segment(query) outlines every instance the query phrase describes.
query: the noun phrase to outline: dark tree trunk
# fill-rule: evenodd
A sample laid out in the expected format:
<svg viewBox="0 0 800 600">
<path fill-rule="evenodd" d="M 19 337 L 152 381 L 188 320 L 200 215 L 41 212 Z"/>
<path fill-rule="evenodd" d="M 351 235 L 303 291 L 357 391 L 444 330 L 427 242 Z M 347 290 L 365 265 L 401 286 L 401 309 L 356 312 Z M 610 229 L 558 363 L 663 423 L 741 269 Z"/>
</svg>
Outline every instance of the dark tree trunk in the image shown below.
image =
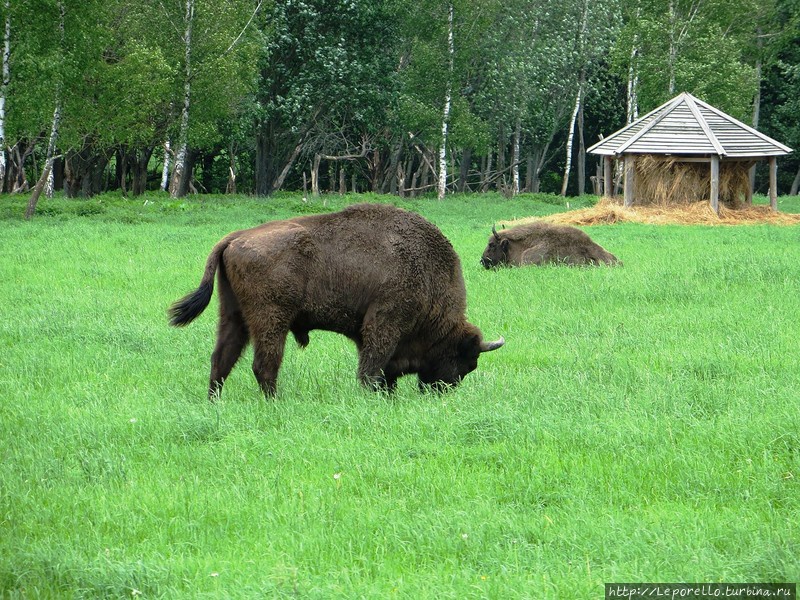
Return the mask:
<svg viewBox="0 0 800 600">
<path fill-rule="evenodd" d="M 34 150 L 37 140 L 33 140 L 29 145 L 24 140 L 20 140 L 9 152 L 10 163 L 6 172 L 7 183 L 6 188 L 9 192 L 16 193 L 29 190 L 29 185 L 25 168 L 25 162 Z"/>
<path fill-rule="evenodd" d="M 188 147 L 186 154 L 185 161 L 184 176 L 181 177 L 180 185 L 177 197 L 184 197 L 191 191 L 196 194 L 197 190 L 193 188 L 194 168 L 197 156 L 197 152 Z"/>
<path fill-rule="evenodd" d="M 132 149 L 124 145 L 116 149 L 116 165 L 114 179 L 115 188 L 121 189 L 125 196 L 130 190 L 134 196 L 142 195 L 147 189 L 148 164 L 154 151 L 154 146 Z M 129 187 L 129 175 L 131 184 Z"/>
<path fill-rule="evenodd" d="M 236 143 L 232 142 L 229 151 L 229 162 L 227 183 L 225 193 L 228 194 L 236 194 L 237 190 L 236 183 L 236 173 L 237 169 L 236 165 L 237 147 Z"/>
<path fill-rule="evenodd" d="M 256 134 L 255 173 L 255 191 L 257 196 L 267 196 L 280 189 L 306 143 L 309 131 L 320 111 L 318 110 L 311 115 L 299 134 L 291 132 L 291 128 L 284 126 L 277 118 L 263 122 L 258 125 Z"/>
<path fill-rule="evenodd" d="M 471 166 L 472 154 L 472 149 L 468 147 L 464 151 L 462 155 L 457 186 L 458 192 L 464 193 L 467 189 L 468 183 L 469 171 Z"/>
<path fill-rule="evenodd" d="M 135 197 L 141 195 L 147 190 L 147 178 L 148 172 L 147 168 L 151 157 L 154 151 L 154 146 L 139 149 L 135 154 L 133 164 L 133 179 L 132 192 Z"/>
<path fill-rule="evenodd" d="M 498 138 L 497 159 L 497 171 L 500 172 L 504 171 L 506 164 L 506 159 L 507 141 L 503 125 L 501 126 Z"/>
<path fill-rule="evenodd" d="M 428 185 L 428 176 L 430 171 L 429 162 L 423 158 L 420 171 L 419 180 L 419 188 L 426 188 Z"/>
<path fill-rule="evenodd" d="M 214 160 L 217 154 L 216 152 L 208 152 L 202 154 L 202 171 L 201 184 L 204 189 L 204 192 L 209 193 L 213 193 L 213 166 Z"/>
<path fill-rule="evenodd" d="M 533 191 L 534 165 L 534 159 L 532 154 L 529 150 L 527 154 L 526 165 L 526 175 L 525 192 L 530 193 Z"/>
<path fill-rule="evenodd" d="M 800 166 L 799 164 L 798 169 L 791 186 L 789 194 L 792 195 L 797 195 L 800 188 Z"/>
<path fill-rule="evenodd" d="M 270 173 L 272 160 L 270 154 L 271 150 L 270 145 L 270 138 L 266 126 L 262 125 L 256 136 L 256 145 L 254 174 L 255 178 L 255 194 L 258 196 L 268 196 L 271 191 L 271 185 L 273 178 Z"/>
<path fill-rule="evenodd" d="M 274 180 L 269 188 L 269 194 L 274 192 L 280 190 L 289 172 L 300 153 L 303 145 L 302 139 L 297 145 L 281 171 Z"/>
<path fill-rule="evenodd" d="M 372 192 L 379 193 L 381 188 L 381 174 L 383 170 L 384 158 L 381 152 L 377 149 L 372 152 L 371 182 L 370 188 Z"/>
<path fill-rule="evenodd" d="M 388 185 L 390 194 L 397 194 L 400 186 L 401 156 L 404 146 L 402 136 L 395 146 L 391 154 L 387 171 L 381 186 L 381 193 L 385 193 Z"/>
<path fill-rule="evenodd" d="M 89 142 L 79 151 L 69 151 L 65 158 L 65 182 L 64 189 L 67 197 L 90 197 L 102 191 L 102 180 L 104 171 L 108 164 L 112 152 L 97 152 Z"/>
<path fill-rule="evenodd" d="M 116 182 L 121 191 L 123 196 L 127 196 L 128 191 L 127 186 L 128 167 L 129 161 L 129 156 L 127 147 L 123 146 L 116 153 L 117 157 L 115 175 Z"/>
<path fill-rule="evenodd" d="M 64 165 L 62 157 L 59 156 L 54 159 L 52 168 L 53 176 L 53 184 L 54 190 L 62 190 L 64 185 Z"/>
</svg>

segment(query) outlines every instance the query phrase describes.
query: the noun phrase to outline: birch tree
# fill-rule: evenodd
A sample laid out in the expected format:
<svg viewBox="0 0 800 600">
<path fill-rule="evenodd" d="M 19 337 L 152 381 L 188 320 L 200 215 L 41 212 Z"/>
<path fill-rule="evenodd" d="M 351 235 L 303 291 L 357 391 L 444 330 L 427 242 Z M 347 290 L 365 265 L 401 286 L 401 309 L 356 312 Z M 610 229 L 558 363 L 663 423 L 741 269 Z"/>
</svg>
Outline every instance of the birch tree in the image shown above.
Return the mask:
<svg viewBox="0 0 800 600">
<path fill-rule="evenodd" d="M 781 159 L 778 171 L 779 189 L 788 190 L 789 195 L 797 195 L 800 191 L 800 115 L 800 96 L 797 92 L 800 87 L 800 46 L 797 42 L 800 37 L 800 5 L 796 2 L 776 2 L 774 12 L 761 14 L 757 22 L 763 34 L 762 45 L 756 44 L 756 48 L 762 51 L 763 73 L 759 127 L 768 135 L 795 149 L 793 153 Z"/>
<path fill-rule="evenodd" d="M 0 192 L 2 192 L 6 174 L 6 101 L 10 78 L 10 68 L 9 64 L 10 58 L 11 32 L 10 0 L 5 0 L 3 48 L 2 61 L 2 83 L 0 86 Z"/>
<path fill-rule="evenodd" d="M 363 142 L 384 134 L 390 119 L 388 112 L 394 104 L 398 85 L 394 73 L 396 67 L 394 50 L 398 17 L 394 4 L 376 0 L 288 0 L 272 5 L 264 20 L 264 45 L 257 96 L 258 103 L 255 118 L 255 194 L 266 196 L 279 189 L 300 164 L 311 168 L 316 174 L 315 159 L 342 164 L 348 162 L 365 164 L 372 189 L 379 186 L 380 156 L 368 141 L 366 155 L 362 156 Z"/>
<path fill-rule="evenodd" d="M 454 9 L 451 1 L 448 6 L 447 48 L 448 58 L 448 65 L 444 107 L 442 121 L 442 136 L 439 154 L 438 191 L 438 200 L 444 199 L 447 183 L 447 140 L 451 106 L 452 83 L 454 68 L 454 54 L 453 23 Z"/>
<path fill-rule="evenodd" d="M 251 24 L 261 5 L 247 0 L 233 0 L 223 3 L 195 0 L 165 3 L 161 0 L 145 0 L 134 5 L 125 0 L 115 0 L 119 3 L 107 18 L 119 20 L 120 26 L 106 43 L 104 54 L 113 58 L 98 75 L 108 87 L 118 89 L 117 97 L 113 102 L 120 110 L 102 115 L 115 129 L 113 136 L 107 136 L 102 128 L 93 136 L 97 149 L 111 148 L 116 156 L 118 180 L 132 174 L 134 195 L 146 189 L 148 161 L 154 155 L 163 160 L 159 188 L 179 196 L 188 193 L 195 158 L 201 150 L 207 158 L 228 145 L 223 139 L 229 128 L 228 123 L 237 121 L 239 111 L 249 111 L 255 67 L 254 49 L 257 39 Z M 154 29 L 151 24 L 156 16 L 166 27 Z M 163 148 L 166 140 L 170 142 L 170 148 Z M 178 169 L 169 169 L 177 161 Z"/>
<path fill-rule="evenodd" d="M 561 190 L 561 195 L 566 196 L 567 189 L 571 167 L 574 134 L 576 121 L 582 105 L 587 66 L 584 62 L 588 60 L 585 55 L 586 36 L 589 14 L 589 5 L 588 0 L 584 0 L 581 12 L 581 24 L 579 30 L 577 42 L 577 51 L 580 61 L 584 63 L 580 65 L 580 77 L 578 81 L 575 103 L 570 121 L 566 146 L 566 154 L 565 167 Z"/>
<path fill-rule="evenodd" d="M 630 84 L 629 118 L 634 118 L 636 102 L 648 111 L 682 91 L 688 91 L 739 118 L 749 119 L 756 80 L 755 69 L 743 60 L 742 26 L 752 20 L 752 6 L 748 0 L 639 0 L 625 15 L 626 22 L 625 31 L 618 39 L 612 54 L 612 64 L 615 71 Z"/>
<path fill-rule="evenodd" d="M 567 189 L 571 167 L 574 135 L 577 118 L 581 107 L 583 95 L 583 79 L 578 86 L 574 107 L 568 129 L 568 133 L 566 145 L 566 154 L 564 174 L 562 179 L 561 196 L 566 196 Z"/>
<path fill-rule="evenodd" d="M 60 124 L 62 115 L 62 81 L 60 73 L 55 83 L 54 100 L 55 106 L 52 119 L 50 134 L 47 146 L 45 165 L 40 178 L 29 200 L 25 213 L 25 219 L 29 220 L 35 212 L 40 195 L 44 189 L 45 197 L 53 197 L 53 162 L 55 158 L 56 146 L 58 140 Z M 58 4 L 59 14 L 59 24 L 58 28 L 60 37 L 59 48 L 63 54 L 64 48 L 64 36 L 65 6 L 63 0 L 59 0 Z"/>
<path fill-rule="evenodd" d="M 191 107 L 192 57 L 192 33 L 194 18 L 194 0 L 184 0 L 184 31 L 183 35 L 184 53 L 184 75 L 183 98 L 174 168 L 170 190 L 170 196 L 174 198 L 185 195 L 188 190 L 188 179 L 190 175 L 187 171 L 186 164 L 188 148 L 190 111 Z"/>
<path fill-rule="evenodd" d="M 162 169 L 161 180 L 159 188 L 162 191 L 168 191 L 169 180 L 171 159 L 171 145 L 168 139 L 163 144 L 164 157 Z"/>
</svg>

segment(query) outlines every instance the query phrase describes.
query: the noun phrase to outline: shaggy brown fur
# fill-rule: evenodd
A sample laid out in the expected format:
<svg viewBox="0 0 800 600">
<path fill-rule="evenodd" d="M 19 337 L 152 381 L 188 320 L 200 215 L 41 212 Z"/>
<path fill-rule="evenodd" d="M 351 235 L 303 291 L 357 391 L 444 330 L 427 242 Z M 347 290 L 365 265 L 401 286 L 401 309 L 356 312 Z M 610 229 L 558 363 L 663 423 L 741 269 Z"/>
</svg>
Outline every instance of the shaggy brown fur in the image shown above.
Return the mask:
<svg viewBox="0 0 800 600">
<path fill-rule="evenodd" d="M 499 265 L 520 266 L 529 264 L 540 265 L 548 263 L 561 263 L 569 265 L 594 265 L 605 264 L 612 265 L 619 264 L 618 259 L 595 242 L 583 231 L 575 227 L 553 224 L 537 221 L 497 232 L 494 227 L 481 259 L 481 264 L 488 269 Z"/>
<path fill-rule="evenodd" d="M 416 214 L 386 205 L 360 204 L 335 213 L 302 216 L 228 234 L 211 250 L 199 288 L 174 304 L 170 309 L 171 325 L 186 326 L 204 310 L 212 298 L 214 273 L 217 277 L 220 314 L 216 347 L 212 355 L 208 397 L 218 394 L 248 341 L 254 344 L 253 372 L 264 394 L 273 396 L 289 330 L 302 347 L 308 344 L 310 330 L 321 329 L 340 333 L 355 341 L 359 354 L 358 376 L 363 384 L 372 388 L 393 390 L 399 376 L 416 372 L 421 386 L 430 385 L 437 389 L 457 384 L 465 375 L 476 368 L 480 353 L 501 347 L 503 340 L 483 342 L 480 330 L 465 319 L 466 295 L 460 262 L 450 243 L 435 226 Z"/>
</svg>

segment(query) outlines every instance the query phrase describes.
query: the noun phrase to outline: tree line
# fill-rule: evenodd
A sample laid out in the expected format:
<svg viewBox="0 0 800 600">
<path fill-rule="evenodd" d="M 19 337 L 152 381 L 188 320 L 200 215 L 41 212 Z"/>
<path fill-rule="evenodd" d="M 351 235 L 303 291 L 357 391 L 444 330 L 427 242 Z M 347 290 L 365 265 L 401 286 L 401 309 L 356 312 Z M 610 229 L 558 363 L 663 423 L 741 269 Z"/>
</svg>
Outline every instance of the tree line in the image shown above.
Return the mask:
<svg viewBox="0 0 800 600">
<path fill-rule="evenodd" d="M 134 195 L 162 188 L 176 198 L 191 192 L 244 193 L 266 196 L 280 189 L 342 192 L 369 191 L 407 196 L 471 191 L 593 193 L 597 160 L 586 156 L 586 147 L 684 90 L 792 147 L 800 147 L 800 0 L 481 0 L 107 0 L 2 0 L 3 77 L 0 95 L 0 178 L 3 193 L 63 190 L 67 196 L 88 196 L 111 189 Z M 779 191 L 796 195 L 800 181 L 798 152 L 781 159 Z"/>
</svg>

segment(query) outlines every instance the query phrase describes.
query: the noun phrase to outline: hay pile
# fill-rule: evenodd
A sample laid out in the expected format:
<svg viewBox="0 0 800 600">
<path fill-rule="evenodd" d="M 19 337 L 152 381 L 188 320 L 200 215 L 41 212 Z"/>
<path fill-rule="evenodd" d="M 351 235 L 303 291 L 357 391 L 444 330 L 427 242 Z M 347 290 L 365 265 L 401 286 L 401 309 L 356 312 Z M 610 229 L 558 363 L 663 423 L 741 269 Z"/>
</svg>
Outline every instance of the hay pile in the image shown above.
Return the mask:
<svg viewBox="0 0 800 600">
<path fill-rule="evenodd" d="M 667 224 L 740 225 L 768 223 L 778 225 L 800 225 L 800 214 L 774 213 L 769 206 L 759 205 L 736 208 L 720 205 L 720 215 L 715 214 L 706 200 L 675 206 L 646 205 L 642 206 L 635 205 L 629 208 L 623 207 L 621 199 L 611 198 L 603 198 L 593 207 L 560 213 L 541 218 L 536 217 L 521 219 L 506 225 L 516 225 L 537 220 L 542 220 L 554 223 L 585 226 L 623 222 L 633 222 L 651 224 Z"/>
<path fill-rule="evenodd" d="M 678 204 L 689 204 L 709 199 L 711 179 L 709 162 L 683 162 L 674 157 L 647 155 L 635 158 L 635 190 L 637 204 L 664 206 L 672 206 Z M 749 186 L 749 170 L 756 163 L 752 161 L 730 162 L 723 161 L 720 165 L 719 176 L 719 204 L 735 208 L 745 199 Z"/>
</svg>

